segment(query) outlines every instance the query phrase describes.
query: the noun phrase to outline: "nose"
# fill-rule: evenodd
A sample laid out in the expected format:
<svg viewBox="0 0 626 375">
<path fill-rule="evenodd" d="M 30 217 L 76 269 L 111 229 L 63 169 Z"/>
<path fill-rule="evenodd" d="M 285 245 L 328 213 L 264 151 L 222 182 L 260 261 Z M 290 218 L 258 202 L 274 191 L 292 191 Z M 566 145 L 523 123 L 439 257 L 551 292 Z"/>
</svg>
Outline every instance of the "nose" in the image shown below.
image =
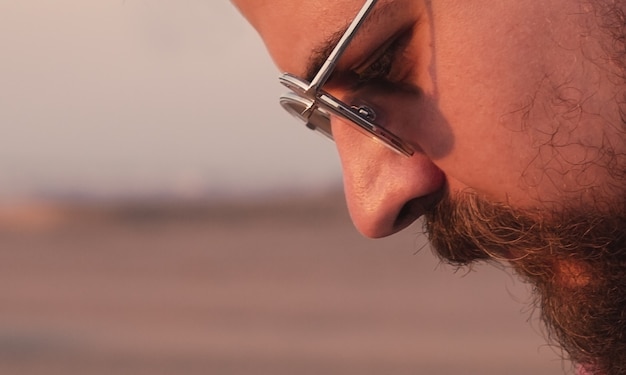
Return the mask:
<svg viewBox="0 0 626 375">
<path fill-rule="evenodd" d="M 422 215 L 429 206 L 435 203 L 445 181 L 444 173 L 423 153 L 417 152 L 410 158 L 398 154 L 371 138 L 362 134 L 351 125 L 340 119 L 334 118 L 332 122 L 333 135 L 338 149 L 343 171 L 346 199 L 352 220 L 359 231 L 366 237 L 378 238 L 390 235 L 405 228 Z"/>
</svg>

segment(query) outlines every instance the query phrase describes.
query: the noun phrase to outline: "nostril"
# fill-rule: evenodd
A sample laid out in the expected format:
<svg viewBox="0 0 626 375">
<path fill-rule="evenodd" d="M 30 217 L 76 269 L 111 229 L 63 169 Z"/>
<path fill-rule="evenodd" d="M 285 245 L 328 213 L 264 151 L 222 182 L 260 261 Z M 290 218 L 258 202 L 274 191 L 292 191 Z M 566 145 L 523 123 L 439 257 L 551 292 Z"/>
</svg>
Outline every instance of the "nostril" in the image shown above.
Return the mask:
<svg viewBox="0 0 626 375">
<path fill-rule="evenodd" d="M 443 188 L 437 191 L 428 195 L 412 199 L 406 203 L 404 205 L 399 212 L 394 223 L 394 230 L 399 231 L 408 226 L 423 215 L 432 209 L 443 196 Z"/>
<path fill-rule="evenodd" d="M 406 203 L 399 212 L 393 225 L 394 232 L 399 231 L 407 227 L 425 213 L 420 202 L 419 203 L 420 198 L 415 198 Z"/>
</svg>

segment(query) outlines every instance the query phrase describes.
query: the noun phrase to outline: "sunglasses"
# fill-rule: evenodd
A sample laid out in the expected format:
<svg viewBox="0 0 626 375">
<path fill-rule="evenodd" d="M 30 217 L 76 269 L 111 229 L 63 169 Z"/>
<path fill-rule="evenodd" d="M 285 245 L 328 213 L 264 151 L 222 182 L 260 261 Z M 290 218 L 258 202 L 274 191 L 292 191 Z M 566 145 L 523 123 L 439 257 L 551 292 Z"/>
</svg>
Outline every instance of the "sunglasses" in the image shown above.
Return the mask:
<svg viewBox="0 0 626 375">
<path fill-rule="evenodd" d="M 283 95 L 279 99 L 282 107 L 289 113 L 304 122 L 309 129 L 317 131 L 333 140 L 330 115 L 341 117 L 354 125 L 359 131 L 402 155 L 409 157 L 414 154 L 413 149 L 397 136 L 375 123 L 376 117 L 375 111 L 371 107 L 350 105 L 334 97 L 321 89 L 335 68 L 338 61 L 378 0 L 367 0 L 311 82 L 305 80 L 289 73 L 282 74 L 279 79 L 280 83 L 292 91 Z"/>
</svg>

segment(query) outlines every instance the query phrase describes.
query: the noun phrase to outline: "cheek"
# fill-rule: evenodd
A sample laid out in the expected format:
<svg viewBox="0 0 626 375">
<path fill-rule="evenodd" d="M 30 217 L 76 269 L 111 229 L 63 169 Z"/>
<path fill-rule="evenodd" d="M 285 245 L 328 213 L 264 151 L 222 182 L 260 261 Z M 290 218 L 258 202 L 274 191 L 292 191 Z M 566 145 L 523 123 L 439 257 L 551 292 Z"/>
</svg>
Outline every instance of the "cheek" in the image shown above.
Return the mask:
<svg viewBox="0 0 626 375">
<path fill-rule="evenodd" d="M 377 122 L 407 142 L 421 155 L 427 158 L 445 173 L 451 188 L 458 189 L 470 188 L 497 201 L 507 200 L 526 205 L 530 202 L 528 189 L 521 184 L 523 177 L 537 152 L 531 145 L 531 141 L 526 133 L 512 129 L 504 124 L 494 110 L 495 106 L 471 109 L 462 105 L 443 107 L 438 99 L 427 93 L 382 93 L 375 91 L 359 93 L 359 99 L 377 110 Z M 440 96 L 450 98 L 452 94 L 443 89 Z"/>
<path fill-rule="evenodd" d="M 523 9 L 527 4 L 514 12 L 516 5 L 506 0 L 504 5 L 496 5 L 478 1 L 473 7 L 458 5 L 439 12 L 456 21 L 433 25 L 433 54 L 427 72 L 432 87 L 421 103 L 419 111 L 423 119 L 414 137 L 440 168 L 446 172 L 452 184 L 459 189 L 470 188 L 495 200 L 528 205 L 532 203 L 528 189 L 523 183 L 523 177 L 537 153 L 527 135 L 522 130 L 524 112 L 529 103 L 529 99 L 546 76 L 542 61 L 537 56 L 537 45 L 532 45 L 524 34 L 524 25 L 520 25 L 528 11 Z M 521 29 L 512 32 L 514 26 Z"/>
<path fill-rule="evenodd" d="M 560 190 L 580 188 L 572 185 L 589 183 L 595 176 L 596 171 L 580 178 L 582 158 L 595 159 L 592 149 L 604 147 L 598 133 L 605 125 L 592 118 L 575 117 L 583 112 L 601 113 L 604 118 L 611 115 L 604 106 L 593 107 L 593 101 L 607 103 L 600 98 L 598 64 L 585 63 L 588 56 L 581 55 L 581 43 L 593 38 L 582 39 L 579 27 L 584 23 L 578 2 L 564 1 L 541 2 L 504 0 L 496 2 L 481 0 L 473 1 L 471 6 L 457 0 L 443 0 L 433 4 L 435 11 L 433 47 L 434 52 L 431 73 L 435 88 L 436 106 L 452 130 L 455 152 L 437 162 L 449 170 L 464 162 L 470 166 L 454 172 L 461 181 L 493 191 L 502 189 L 481 185 L 473 177 L 488 173 L 491 179 L 503 178 L 511 196 L 522 197 L 524 193 L 538 196 L 545 191 L 558 195 Z M 582 122 L 595 133 L 590 137 L 582 133 Z M 580 170 L 572 173 L 570 169 Z"/>
</svg>

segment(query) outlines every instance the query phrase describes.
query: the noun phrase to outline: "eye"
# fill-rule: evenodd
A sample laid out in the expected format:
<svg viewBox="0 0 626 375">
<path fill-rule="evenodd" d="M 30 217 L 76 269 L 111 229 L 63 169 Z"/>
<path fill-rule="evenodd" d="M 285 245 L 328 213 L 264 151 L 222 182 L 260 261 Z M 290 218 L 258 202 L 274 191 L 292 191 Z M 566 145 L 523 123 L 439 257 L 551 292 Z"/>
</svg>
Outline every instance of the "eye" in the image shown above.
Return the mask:
<svg viewBox="0 0 626 375">
<path fill-rule="evenodd" d="M 392 38 L 384 44 L 373 54 L 369 58 L 351 71 L 356 75 L 359 86 L 368 83 L 377 81 L 390 83 L 395 81 L 399 75 L 394 69 L 397 64 L 402 52 L 406 47 L 412 35 L 412 30 L 401 32 L 399 36 Z"/>
<path fill-rule="evenodd" d="M 354 69 L 353 68 L 353 73 L 355 73 L 358 78 L 359 82 L 365 82 L 377 79 L 383 79 L 387 78 L 392 70 L 395 52 L 391 47 L 393 44 L 388 42 L 362 64 Z"/>
</svg>

